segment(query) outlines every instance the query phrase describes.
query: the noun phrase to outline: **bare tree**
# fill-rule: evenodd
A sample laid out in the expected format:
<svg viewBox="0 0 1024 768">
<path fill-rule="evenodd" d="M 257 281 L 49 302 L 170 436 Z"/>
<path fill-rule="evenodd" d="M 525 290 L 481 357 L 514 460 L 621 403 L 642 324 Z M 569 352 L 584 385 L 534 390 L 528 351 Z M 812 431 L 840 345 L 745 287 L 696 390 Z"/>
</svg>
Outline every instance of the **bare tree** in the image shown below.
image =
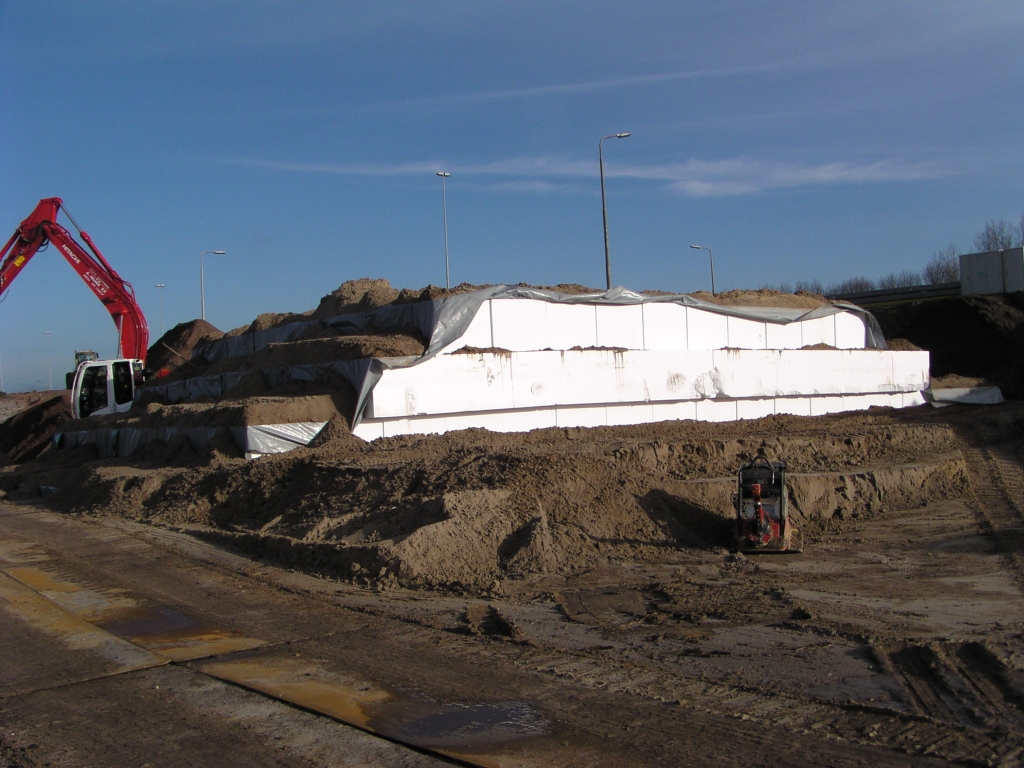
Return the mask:
<svg viewBox="0 0 1024 768">
<path fill-rule="evenodd" d="M 873 280 L 863 277 L 855 277 L 836 283 L 831 284 L 826 291 L 826 295 L 834 295 L 863 292 L 875 290 L 876 286 Z"/>
<path fill-rule="evenodd" d="M 820 295 L 824 294 L 825 288 L 819 279 L 812 279 L 810 280 L 801 280 L 796 282 L 796 292 L 802 292 Z"/>
<path fill-rule="evenodd" d="M 1014 226 L 1004 219 L 988 221 L 981 232 L 976 235 L 974 243 L 975 247 L 978 252 L 996 251 L 1015 247 L 1020 233 L 1016 232 Z"/>
<path fill-rule="evenodd" d="M 956 282 L 960 280 L 959 250 L 955 244 L 951 243 L 947 247 L 937 250 L 926 266 L 923 275 L 926 283 L 934 285 L 945 283 Z"/>
<path fill-rule="evenodd" d="M 904 270 L 898 273 L 892 271 L 878 280 L 878 289 L 887 289 L 916 286 L 922 284 L 922 278 L 920 273 Z"/>
</svg>

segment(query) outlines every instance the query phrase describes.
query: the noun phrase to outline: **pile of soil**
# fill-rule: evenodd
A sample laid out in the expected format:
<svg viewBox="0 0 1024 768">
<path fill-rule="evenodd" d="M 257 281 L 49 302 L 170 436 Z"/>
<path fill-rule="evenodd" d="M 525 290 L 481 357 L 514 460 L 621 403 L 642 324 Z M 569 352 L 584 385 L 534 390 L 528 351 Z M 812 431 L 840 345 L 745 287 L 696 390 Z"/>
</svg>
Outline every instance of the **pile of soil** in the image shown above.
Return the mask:
<svg viewBox="0 0 1024 768">
<path fill-rule="evenodd" d="M 206 342 L 221 338 L 224 334 L 205 320 L 198 319 L 178 324 L 168 331 L 149 348 L 147 355 L 147 367 L 153 371 L 172 371 L 189 362 L 194 348 Z"/>
<path fill-rule="evenodd" d="M 24 462 L 36 458 L 51 446 L 54 435 L 62 430 L 71 419 L 70 403 L 66 392 L 43 400 L 17 413 L 0 424 L 0 460 L 7 464 Z"/>
<path fill-rule="evenodd" d="M 951 297 L 873 310 L 886 338 L 903 338 L 931 353 L 931 371 L 933 378 L 954 374 L 974 378 L 983 378 L 994 382 L 1008 398 L 1024 398 L 1024 292 L 1010 294 Z"/>
<path fill-rule="evenodd" d="M 813 309 L 830 303 L 824 296 L 803 291 L 798 291 L 794 294 L 766 288 L 756 290 L 733 290 L 715 295 L 702 291 L 690 294 L 695 298 L 712 303 L 727 306 L 752 306 Z"/>
<path fill-rule="evenodd" d="M 96 462 L 88 452 L 71 472 L 67 452 L 57 452 L 18 473 L 0 474 L 0 486 L 17 497 L 33 498 L 39 485 L 60 489 L 45 501 L 68 512 L 117 515 L 181 529 L 286 565 L 362 584 L 446 589 L 483 595 L 497 581 L 539 574 L 573 575 L 607 564 L 672 562 L 687 550 L 716 550 L 729 544 L 736 467 L 760 451 L 787 461 L 791 474 L 791 509 L 810 538 L 855 520 L 922 505 L 932 498 L 960 498 L 968 489 L 957 429 L 947 423 L 954 408 L 853 414 L 814 418 L 783 416 L 736 423 L 667 422 L 625 427 L 551 429 L 501 435 L 477 429 L 436 436 L 403 436 L 363 444 L 336 428 L 311 447 L 250 463 L 213 449 L 203 458 L 183 445 L 121 461 Z M 1024 407 L 1001 414 L 998 428 L 1019 430 L 1024 421 Z"/>
</svg>

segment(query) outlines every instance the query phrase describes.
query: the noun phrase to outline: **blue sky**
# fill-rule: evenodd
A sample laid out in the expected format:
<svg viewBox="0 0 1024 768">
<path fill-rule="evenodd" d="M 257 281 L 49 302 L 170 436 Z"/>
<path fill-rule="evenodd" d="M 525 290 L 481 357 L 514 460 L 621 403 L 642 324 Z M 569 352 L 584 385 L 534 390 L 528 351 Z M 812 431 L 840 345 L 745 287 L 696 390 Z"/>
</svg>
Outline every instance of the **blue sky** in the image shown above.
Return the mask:
<svg viewBox="0 0 1024 768">
<path fill-rule="evenodd" d="M 693 291 L 710 287 L 706 253 L 689 250 L 691 242 L 713 247 L 719 290 L 818 278 L 824 282 L 922 267 L 936 250 L 953 242 L 965 251 L 988 218 L 1018 219 L 1024 207 L 1024 3 L 1014 2 L 586 2 L 263 2 L 259 0 L 37 2 L 0 2 L 0 220 L 4 241 L 42 197 L 59 196 L 123 277 L 133 283 L 156 339 L 161 328 L 199 315 L 199 253 L 222 248 L 226 256 L 206 256 L 207 319 L 226 331 L 268 311 L 304 311 L 348 278 L 384 277 L 400 288 L 445 283 L 439 169 L 451 173 L 447 188 L 452 282 L 604 283 L 597 145 L 602 135 L 630 131 L 632 137 L 604 142 L 613 281 L 630 288 Z M 47 387 L 48 367 L 56 385 L 79 348 L 114 354 L 117 333 L 101 306 L 53 249 L 37 255 L 0 304 L 0 359 L 7 391 Z"/>
</svg>

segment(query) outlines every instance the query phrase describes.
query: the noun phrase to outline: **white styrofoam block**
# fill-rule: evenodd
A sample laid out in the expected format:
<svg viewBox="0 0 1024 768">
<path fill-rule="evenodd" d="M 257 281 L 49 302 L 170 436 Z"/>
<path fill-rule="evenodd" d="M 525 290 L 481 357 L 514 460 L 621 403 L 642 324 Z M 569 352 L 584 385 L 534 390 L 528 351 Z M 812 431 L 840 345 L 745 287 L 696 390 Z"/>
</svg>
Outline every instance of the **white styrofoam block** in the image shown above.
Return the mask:
<svg viewBox="0 0 1024 768">
<path fill-rule="evenodd" d="M 642 305 L 644 330 L 644 348 L 648 350 L 687 350 L 687 308 L 678 304 L 666 303 L 650 303 Z"/>
<path fill-rule="evenodd" d="M 706 350 L 724 348 L 728 346 L 728 325 L 727 316 L 690 307 L 686 307 L 687 313 L 687 349 L 692 350 Z"/>
<path fill-rule="evenodd" d="M 595 306 L 562 304 L 545 302 L 546 341 L 538 349 L 566 350 L 576 346 L 586 348 L 598 345 Z"/>
<path fill-rule="evenodd" d="M 373 391 L 373 417 L 378 418 L 514 408 L 511 357 L 505 354 L 455 354 L 438 356 L 416 366 L 385 370 Z"/>
<path fill-rule="evenodd" d="M 800 323 L 792 322 L 784 325 L 768 322 L 766 326 L 766 348 L 771 349 L 798 349 L 803 345 L 801 328 Z"/>
<path fill-rule="evenodd" d="M 562 407 L 556 408 L 557 427 L 586 427 L 605 426 L 607 417 L 605 406 L 592 406 Z"/>
<path fill-rule="evenodd" d="M 833 395 L 810 398 L 810 415 L 815 416 L 841 412 L 846 410 L 845 398 L 840 395 Z"/>
<path fill-rule="evenodd" d="M 926 389 L 930 384 L 930 353 L 925 350 L 890 353 L 892 362 L 893 380 L 897 382 L 910 381 L 910 386 L 900 387 L 901 391 L 917 390 L 918 391 Z"/>
<path fill-rule="evenodd" d="M 832 315 L 799 322 L 801 330 L 801 346 L 809 346 L 819 344 L 827 344 L 835 347 L 835 323 Z"/>
<path fill-rule="evenodd" d="M 551 345 L 547 330 L 546 302 L 533 300 L 491 299 L 491 310 L 492 334 L 495 347 L 512 351 L 543 349 Z"/>
<path fill-rule="evenodd" d="M 835 346 L 840 349 L 860 349 L 865 347 L 866 341 L 866 328 L 864 320 L 860 316 L 844 311 L 834 315 L 835 333 Z"/>
<path fill-rule="evenodd" d="M 766 349 L 766 322 L 737 317 L 727 316 L 728 348 L 749 349 Z"/>
<path fill-rule="evenodd" d="M 700 421 L 718 422 L 725 421 L 733 421 L 737 419 L 737 410 L 736 401 L 730 400 L 724 400 L 720 401 L 712 400 L 698 400 L 696 403 L 696 418 Z"/>
<path fill-rule="evenodd" d="M 634 356 L 647 358 L 647 364 L 642 375 L 645 392 L 652 401 L 695 399 L 716 394 L 714 374 L 714 352 L 710 350 L 695 350 L 684 352 L 655 352 Z"/>
<path fill-rule="evenodd" d="M 737 419 L 756 419 L 774 415 L 775 411 L 775 398 L 759 398 L 757 399 L 745 399 L 736 401 Z"/>
<path fill-rule="evenodd" d="M 900 393 L 902 402 L 899 407 L 914 407 L 923 405 L 927 402 L 922 392 L 918 391 L 919 392 L 906 392 Z"/>
<path fill-rule="evenodd" d="M 629 425 L 654 422 L 653 404 L 627 404 L 607 405 L 606 410 L 606 425 Z"/>
<path fill-rule="evenodd" d="M 696 401 L 690 400 L 689 401 L 673 402 L 655 402 L 651 404 L 652 410 L 652 416 L 655 421 L 672 420 L 696 420 Z"/>
<path fill-rule="evenodd" d="M 467 346 L 484 349 L 494 347 L 491 330 L 491 299 L 482 303 L 466 331 L 463 335 L 444 348 L 444 352 L 453 351 Z"/>
<path fill-rule="evenodd" d="M 635 363 L 638 356 L 644 352 L 623 352 L 607 350 L 569 351 L 562 353 L 563 363 L 563 388 L 561 404 L 570 405 L 577 402 L 590 403 L 641 402 L 649 399 L 644 384 L 643 373 L 646 367 Z"/>
<path fill-rule="evenodd" d="M 514 353 L 511 359 L 511 374 L 513 398 L 513 408 L 531 408 L 557 404 L 563 401 L 563 386 L 568 383 L 564 371 L 564 355 L 573 353 L 556 352 L 552 353 Z M 569 395 L 568 402 L 576 402 L 579 396 Z"/>
<path fill-rule="evenodd" d="M 776 398 L 775 403 L 776 414 L 787 414 L 805 416 L 811 416 L 811 407 L 810 402 L 812 398 L 806 397 L 791 397 L 789 398 Z"/>
<path fill-rule="evenodd" d="M 713 367 L 721 395 L 733 398 L 772 397 L 781 393 L 778 382 L 778 371 L 780 363 L 779 351 L 773 350 L 746 350 L 727 349 L 712 351 Z"/>
<path fill-rule="evenodd" d="M 596 306 L 597 346 L 608 347 L 619 347 L 632 350 L 644 350 L 644 318 L 642 305 L 613 305 L 611 306 Z"/>
</svg>

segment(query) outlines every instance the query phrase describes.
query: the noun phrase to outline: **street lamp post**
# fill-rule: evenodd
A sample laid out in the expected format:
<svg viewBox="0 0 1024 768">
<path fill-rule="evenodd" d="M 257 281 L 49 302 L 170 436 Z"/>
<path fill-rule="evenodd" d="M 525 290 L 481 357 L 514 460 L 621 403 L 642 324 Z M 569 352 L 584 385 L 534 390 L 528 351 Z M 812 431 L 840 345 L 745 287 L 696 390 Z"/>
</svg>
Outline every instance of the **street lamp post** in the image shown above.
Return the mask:
<svg viewBox="0 0 1024 768">
<path fill-rule="evenodd" d="M 709 254 L 711 275 L 712 295 L 716 295 L 715 285 L 713 255 L 711 247 L 709 247 L 698 245 L 691 245 L 691 249 L 697 249 L 708 250 Z"/>
<path fill-rule="evenodd" d="M 47 353 L 48 375 L 48 390 L 52 390 L 52 372 L 51 349 L 51 341 L 52 331 L 45 331 L 47 343 Z"/>
<path fill-rule="evenodd" d="M 444 233 L 445 262 L 446 282 L 446 289 L 450 289 L 449 265 L 448 240 L 446 206 L 446 179 L 450 177 L 450 173 L 440 171 L 435 174 L 442 178 L 443 211 Z"/>
<path fill-rule="evenodd" d="M 201 319 L 205 320 L 205 298 L 204 275 L 204 271 L 203 256 L 208 253 L 216 255 L 223 255 L 227 252 L 223 250 L 213 250 L 211 251 L 205 251 L 200 254 L 201 277 Z"/>
<path fill-rule="evenodd" d="M 160 337 L 164 336 L 164 330 L 162 310 L 162 297 L 163 289 L 166 287 L 165 284 L 157 284 L 154 286 L 158 289 L 159 303 L 159 311 L 160 333 Z"/>
<path fill-rule="evenodd" d="M 607 291 L 611 289 L 612 285 L 607 221 L 605 189 L 603 165 L 603 140 L 610 138 L 624 138 L 628 137 L 632 134 L 627 132 L 604 136 L 599 142 L 599 164 L 602 205 L 602 212 L 604 235 L 604 241 Z"/>
</svg>

